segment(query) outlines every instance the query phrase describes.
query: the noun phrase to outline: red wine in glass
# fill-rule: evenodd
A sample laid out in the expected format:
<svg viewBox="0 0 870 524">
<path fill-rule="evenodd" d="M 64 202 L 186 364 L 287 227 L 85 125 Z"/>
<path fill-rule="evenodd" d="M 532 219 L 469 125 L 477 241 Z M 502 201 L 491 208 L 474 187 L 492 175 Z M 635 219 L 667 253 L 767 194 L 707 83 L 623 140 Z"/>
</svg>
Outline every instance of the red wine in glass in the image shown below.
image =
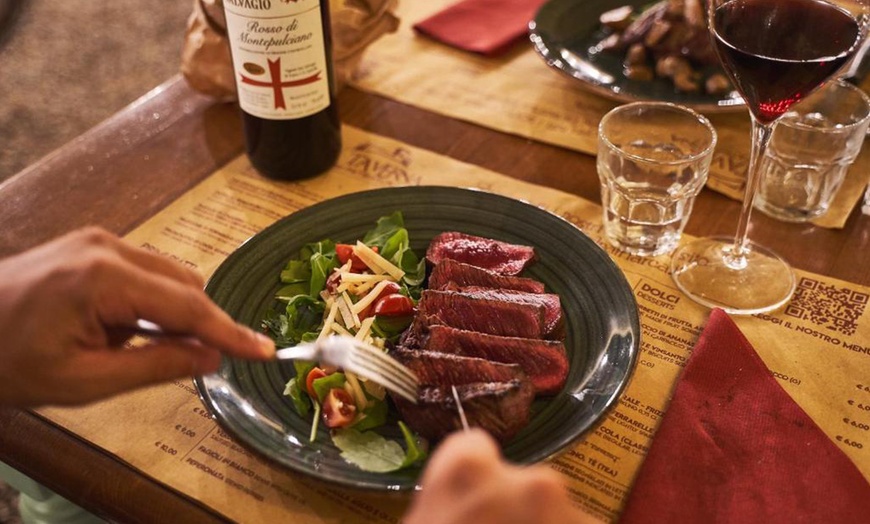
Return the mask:
<svg viewBox="0 0 870 524">
<path fill-rule="evenodd" d="M 713 13 L 713 41 L 723 66 L 755 117 L 762 123 L 772 122 L 792 106 L 827 80 L 857 51 L 860 32 L 859 24 L 850 13 L 835 5 L 815 0 L 732 0 L 717 7 Z"/>
</svg>

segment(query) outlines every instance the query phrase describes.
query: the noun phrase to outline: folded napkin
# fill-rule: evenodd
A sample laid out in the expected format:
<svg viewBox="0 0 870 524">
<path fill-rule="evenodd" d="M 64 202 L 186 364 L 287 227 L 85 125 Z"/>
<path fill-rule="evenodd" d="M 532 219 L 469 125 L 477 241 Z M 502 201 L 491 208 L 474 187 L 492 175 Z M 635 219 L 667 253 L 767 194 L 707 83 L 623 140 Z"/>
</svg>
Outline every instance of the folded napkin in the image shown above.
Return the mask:
<svg viewBox="0 0 870 524">
<path fill-rule="evenodd" d="M 412 26 L 416 31 L 422 34 L 451 46 L 489 56 L 499 55 L 507 51 L 517 42 L 527 37 L 529 23 L 545 0 L 463 0 Z"/>
<path fill-rule="evenodd" d="M 713 310 L 707 324 L 680 379 L 673 397 L 633 486 L 621 518 L 620 523 L 712 523 L 716 522 L 751 523 L 853 523 L 870 521 L 870 486 L 853 463 L 821 430 L 782 388 L 728 315 L 720 310 Z"/>
</svg>

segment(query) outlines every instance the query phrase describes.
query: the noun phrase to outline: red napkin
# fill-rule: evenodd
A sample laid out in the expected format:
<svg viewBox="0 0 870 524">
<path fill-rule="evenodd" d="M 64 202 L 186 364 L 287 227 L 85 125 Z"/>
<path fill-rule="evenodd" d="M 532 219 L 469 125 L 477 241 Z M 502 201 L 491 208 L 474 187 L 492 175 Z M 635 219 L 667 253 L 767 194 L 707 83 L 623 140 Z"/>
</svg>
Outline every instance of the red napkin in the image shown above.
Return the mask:
<svg viewBox="0 0 870 524">
<path fill-rule="evenodd" d="M 678 384 L 670 405 L 632 488 L 620 523 L 717 523 L 847 523 L 870 522 L 870 486 L 853 463 L 821 430 L 782 388 L 728 315 L 714 309 Z"/>
<path fill-rule="evenodd" d="M 527 37 L 528 25 L 545 0 L 464 0 L 414 25 L 414 29 L 420 33 L 454 47 L 490 56 L 494 56 L 506 52 L 514 44 Z"/>
</svg>

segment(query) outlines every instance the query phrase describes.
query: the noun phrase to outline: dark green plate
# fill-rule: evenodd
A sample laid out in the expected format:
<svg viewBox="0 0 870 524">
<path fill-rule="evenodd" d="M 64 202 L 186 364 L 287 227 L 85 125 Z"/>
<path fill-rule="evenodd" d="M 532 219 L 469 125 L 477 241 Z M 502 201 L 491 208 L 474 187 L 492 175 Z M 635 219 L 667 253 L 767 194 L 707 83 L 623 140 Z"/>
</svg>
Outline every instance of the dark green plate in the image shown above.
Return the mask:
<svg viewBox="0 0 870 524">
<path fill-rule="evenodd" d="M 685 93 L 677 91 L 669 80 L 635 81 L 627 79 L 623 73 L 623 57 L 621 53 L 600 52 L 595 48 L 607 34 L 600 26 L 599 17 L 604 12 L 625 5 L 638 7 L 653 4 L 648 0 L 551 0 L 543 5 L 529 26 L 532 41 L 536 50 L 548 65 L 580 81 L 581 86 L 602 96 L 621 102 L 648 100 L 672 102 L 710 113 L 738 110 L 744 108 L 743 100 L 736 91 L 718 96 L 699 93 Z"/>
<path fill-rule="evenodd" d="M 274 293 L 279 288 L 278 273 L 305 243 L 326 238 L 349 243 L 361 238 L 379 217 L 401 210 L 415 250 L 422 256 L 431 238 L 444 231 L 453 230 L 536 247 L 539 259 L 525 274 L 540 280 L 561 297 L 567 328 L 566 344 L 571 364 L 566 386 L 557 396 L 535 400 L 530 424 L 503 449 L 507 459 L 519 463 L 539 462 L 561 451 L 587 432 L 615 401 L 627 383 L 638 355 L 640 328 L 635 298 L 623 274 L 603 250 L 572 224 L 540 208 L 516 200 L 476 190 L 432 186 L 381 189 L 347 195 L 308 207 L 284 218 L 247 241 L 218 268 L 206 287 L 207 293 L 234 318 L 248 326 L 258 326 L 266 311 L 275 306 Z M 309 445 L 310 420 L 299 418 L 288 399 L 282 395 L 285 383 L 294 375 L 291 362 L 258 363 L 225 358 L 217 376 L 197 377 L 196 384 L 203 401 L 220 424 L 241 442 L 276 463 L 313 476 L 351 486 L 391 490 L 411 489 L 417 485 L 420 469 L 383 474 L 368 473 L 342 460 L 322 424 L 317 442 Z"/>
</svg>

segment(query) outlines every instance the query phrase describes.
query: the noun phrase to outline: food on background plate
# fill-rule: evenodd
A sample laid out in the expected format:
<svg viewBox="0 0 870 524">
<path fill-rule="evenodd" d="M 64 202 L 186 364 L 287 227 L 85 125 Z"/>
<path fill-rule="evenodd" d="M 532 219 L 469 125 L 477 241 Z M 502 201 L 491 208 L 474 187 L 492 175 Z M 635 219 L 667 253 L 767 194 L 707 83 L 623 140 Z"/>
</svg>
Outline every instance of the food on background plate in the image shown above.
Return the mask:
<svg viewBox="0 0 870 524">
<path fill-rule="evenodd" d="M 732 90 L 731 84 L 718 66 L 718 62 L 705 21 L 701 0 L 663 0 L 640 9 L 625 5 L 601 14 L 599 21 L 610 33 L 597 46 L 603 51 L 624 54 L 624 73 L 627 78 L 639 81 L 650 81 L 656 78 L 670 79 L 677 91 L 693 93 L 699 92 L 714 95 L 721 95 Z"/>
<path fill-rule="evenodd" d="M 276 294 L 286 307 L 269 315 L 262 323 L 279 345 L 292 345 L 337 333 L 350 335 L 383 349 L 416 372 L 421 384 L 417 405 L 388 393 L 378 385 L 348 373 L 309 362 L 294 361 L 296 376 L 287 383 L 285 391 L 302 417 L 312 414 L 312 441 L 321 422 L 330 429 L 330 435 L 345 459 L 368 471 L 391 471 L 422 462 L 426 446 L 414 433 L 435 441 L 461 426 L 451 387 L 456 387 L 470 424 L 484 428 L 504 443 L 528 423 L 534 396 L 557 393 L 567 380 L 568 360 L 562 340 L 564 330 L 559 296 L 545 292 L 542 282 L 517 275 L 536 259 L 534 249 L 457 232 L 445 232 L 431 240 L 425 260 L 413 253 L 400 211 L 378 219 L 376 227 L 354 244 L 337 244 L 328 239 L 305 245 L 297 258 L 289 261 L 279 277 L 285 285 Z M 393 422 L 389 403 L 396 405 L 406 449 L 380 435 L 377 429 Z M 439 289 L 425 289 L 427 262 L 432 268 L 429 282 Z"/>
</svg>

